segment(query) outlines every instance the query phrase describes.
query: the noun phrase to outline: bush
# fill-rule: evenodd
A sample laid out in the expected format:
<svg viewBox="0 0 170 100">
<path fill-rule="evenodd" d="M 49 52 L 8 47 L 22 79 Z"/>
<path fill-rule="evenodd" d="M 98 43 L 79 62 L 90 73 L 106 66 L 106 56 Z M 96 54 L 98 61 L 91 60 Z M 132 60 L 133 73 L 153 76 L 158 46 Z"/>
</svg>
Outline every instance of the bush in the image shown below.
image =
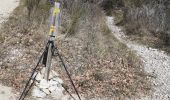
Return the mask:
<svg viewBox="0 0 170 100">
<path fill-rule="evenodd" d="M 169 30 L 170 28 L 170 7 L 167 5 L 170 5 L 170 2 L 167 0 L 122 0 L 122 5 L 125 6 L 121 8 L 123 11 L 123 23 L 125 27 L 126 33 L 130 35 L 137 35 L 140 37 L 146 36 L 154 38 L 157 40 L 156 44 L 154 44 L 155 46 L 160 45 L 157 47 L 160 47 L 169 46 L 170 34 Z"/>
<path fill-rule="evenodd" d="M 25 0 L 25 6 L 27 7 L 28 11 L 28 16 L 30 16 L 30 15 L 34 8 L 35 10 L 38 6 L 41 0 Z"/>
</svg>

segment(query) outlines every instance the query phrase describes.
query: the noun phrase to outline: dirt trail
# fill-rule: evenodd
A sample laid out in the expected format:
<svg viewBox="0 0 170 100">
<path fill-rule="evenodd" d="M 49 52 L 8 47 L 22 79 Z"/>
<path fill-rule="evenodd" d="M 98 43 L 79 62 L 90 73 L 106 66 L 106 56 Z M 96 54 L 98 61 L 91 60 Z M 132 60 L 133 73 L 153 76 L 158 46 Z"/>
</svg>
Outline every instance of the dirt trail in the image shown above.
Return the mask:
<svg viewBox="0 0 170 100">
<path fill-rule="evenodd" d="M 19 0 L 1 0 L 0 3 L 0 24 L 6 20 L 9 16 L 12 11 L 16 8 L 19 3 Z M 15 100 L 15 96 L 12 92 L 12 88 L 0 85 L 0 99 L 3 100 Z"/>
<path fill-rule="evenodd" d="M 151 48 L 143 45 L 140 45 L 134 42 L 126 40 L 125 38 L 126 38 L 125 34 L 122 32 L 120 28 L 116 26 L 114 22 L 114 18 L 112 17 L 107 17 L 107 23 L 109 27 L 117 39 L 124 43 L 130 48 L 136 51 L 136 52 L 140 57 L 141 55 L 142 60 L 144 64 L 144 67 L 145 71 L 152 75 L 156 76 L 156 77 L 152 79 L 152 83 L 153 91 L 151 94 L 152 95 L 144 96 L 143 96 L 137 99 L 144 100 L 170 100 L 170 65 L 170 56 L 166 54 L 162 51 L 160 51 L 156 49 Z"/>
</svg>

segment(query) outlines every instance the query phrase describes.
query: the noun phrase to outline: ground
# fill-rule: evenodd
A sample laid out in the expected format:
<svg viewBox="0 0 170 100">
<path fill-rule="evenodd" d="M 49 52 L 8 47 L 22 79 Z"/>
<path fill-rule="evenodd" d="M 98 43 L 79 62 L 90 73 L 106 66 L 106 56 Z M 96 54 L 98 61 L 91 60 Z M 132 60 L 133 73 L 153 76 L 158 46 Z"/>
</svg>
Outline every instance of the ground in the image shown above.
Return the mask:
<svg viewBox="0 0 170 100">
<path fill-rule="evenodd" d="M 133 41 L 126 40 L 126 36 L 125 35 L 121 30 L 121 28 L 117 27 L 114 22 L 114 18 L 112 17 L 107 17 L 107 22 L 109 27 L 112 31 L 115 36 L 121 41 L 124 43 L 130 48 L 136 51 L 136 52 L 141 58 L 143 60 L 144 66 L 145 71 L 152 76 L 153 76 L 152 81 L 152 88 L 153 86 L 152 92 L 150 95 L 146 96 L 140 98 L 140 100 L 169 100 L 170 98 L 170 76 L 169 78 L 170 72 L 170 55 L 166 54 L 166 52 L 155 49 L 142 45 L 139 44 Z"/>
<path fill-rule="evenodd" d="M 7 20 L 8 17 L 12 11 L 16 8 L 19 3 L 19 1 L 17 0 L 1 0 L 0 3 L 0 24 L 6 20 Z M 13 92 L 12 94 L 12 88 L 0 85 L 0 98 L 3 100 L 15 100 L 15 96 Z M 1 64 L 1 60 L 0 62 Z"/>
<path fill-rule="evenodd" d="M 89 24 L 81 29 L 81 34 L 75 35 L 75 37 L 63 39 L 58 39 L 59 49 L 63 51 L 64 58 L 68 58 L 70 65 L 72 64 L 72 66 L 68 68 L 75 69 L 71 72 L 75 82 L 76 82 L 79 87 L 79 91 L 89 93 L 91 92 L 91 95 L 97 91 L 97 95 L 102 96 L 99 94 L 106 95 L 113 95 L 111 94 L 120 95 L 130 95 L 137 91 L 134 89 L 134 85 L 141 83 L 138 89 L 137 85 L 138 90 L 144 92 L 147 86 L 142 85 L 148 80 L 144 81 L 147 76 L 152 82 L 153 91 L 147 96 L 143 96 L 139 95 L 139 97 L 135 97 L 135 99 L 148 100 L 152 99 L 157 100 L 163 99 L 164 100 L 168 100 L 170 95 L 170 87 L 168 83 L 170 83 L 169 73 L 170 69 L 170 56 L 166 54 L 162 51 L 141 45 L 138 44 L 133 41 L 127 40 L 126 37 L 119 27 L 114 24 L 114 17 L 107 17 L 106 23 L 110 29 L 109 31 L 106 26 L 102 25 L 103 31 L 102 33 L 99 28 L 95 30 L 96 26 L 91 28 Z M 11 48 L 16 46 L 14 45 L 8 50 L 8 54 L 5 59 L 15 62 L 17 62 L 19 58 L 27 59 L 29 63 L 32 62 L 36 62 L 35 57 L 28 57 L 32 51 L 34 55 L 38 53 L 32 49 L 35 49 L 30 46 L 29 51 L 23 51 L 28 48 L 24 48 L 25 45 L 30 45 L 29 43 L 35 42 L 35 40 L 32 40 L 31 34 L 26 34 L 28 31 L 23 31 L 26 33 L 17 33 L 18 38 L 22 34 L 25 39 L 21 38 L 25 43 L 21 50 L 18 48 Z M 31 72 L 30 67 L 26 67 L 27 69 L 26 71 L 20 72 L 25 66 L 19 66 L 15 65 L 20 73 L 16 74 L 12 77 L 12 68 L 4 68 L 0 75 L 4 74 L 8 76 L 2 78 L 7 78 L 6 83 L 10 80 L 15 81 L 12 83 L 9 85 L 16 88 L 14 89 L 22 90 L 21 86 L 26 84 L 21 84 L 25 80 L 28 73 Z M 7 18 L 12 10 L 17 6 L 18 2 L 15 0 L 3 0 L 0 4 L 3 10 L 0 12 L 3 17 Z M 127 47 L 132 49 L 140 57 L 143 62 L 144 67 L 143 71 L 141 67 L 143 67 L 142 65 L 137 66 L 133 66 L 134 62 L 129 58 L 128 62 L 131 62 L 126 64 L 126 60 L 125 56 L 129 54 Z M 15 95 L 19 96 L 18 92 L 13 95 L 12 88 L 0 85 L 0 97 L 4 100 L 11 100 L 11 97 L 15 99 Z M 100 52 L 96 53 L 98 50 L 98 46 L 103 50 L 107 50 L 108 54 L 105 59 L 102 59 L 98 56 Z M 84 33 L 83 29 L 86 29 L 87 27 L 95 33 Z M 115 90 L 109 88 L 107 83 L 111 86 L 115 88 Z M 144 70 L 145 71 L 149 74 L 145 77 Z M 28 36 L 24 37 L 25 35 L 29 35 L 29 41 L 27 42 Z M 73 71 L 77 71 L 77 73 L 73 75 Z M 105 23 L 104 19 L 100 22 Z M 58 73 L 61 74 L 61 70 L 56 70 L 60 72 Z M 9 69 L 11 73 L 7 74 Z M 138 70 L 134 67 L 141 68 Z M 11 79 L 7 79 L 9 75 Z M 89 90 L 89 86 L 93 91 Z M 81 40 L 87 40 L 87 43 L 84 41 Z M 130 56 L 134 59 L 135 56 Z M 54 68 L 59 69 L 58 66 Z M 72 52 L 76 50 L 78 52 Z M 25 73 L 25 76 L 21 75 Z M 64 81 L 68 83 L 68 80 Z M 133 92 L 129 91 L 133 89 Z M 98 19 L 93 18 L 97 21 Z M 94 31 L 98 30 L 96 33 Z M 0 65 L 2 63 L 0 60 Z M 32 66 L 31 64 L 27 66 Z M 84 67 L 81 66 L 88 66 Z"/>
</svg>

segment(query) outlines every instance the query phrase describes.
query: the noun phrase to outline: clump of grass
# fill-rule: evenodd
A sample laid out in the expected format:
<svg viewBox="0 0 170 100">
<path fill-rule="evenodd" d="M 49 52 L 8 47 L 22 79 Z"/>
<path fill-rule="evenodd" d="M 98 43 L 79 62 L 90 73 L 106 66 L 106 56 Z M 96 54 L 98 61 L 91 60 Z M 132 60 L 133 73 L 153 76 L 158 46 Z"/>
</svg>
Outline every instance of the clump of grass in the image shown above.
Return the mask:
<svg viewBox="0 0 170 100">
<path fill-rule="evenodd" d="M 4 34 L 0 34 L 0 43 L 3 43 L 5 39 L 6 38 L 2 35 Z"/>
<path fill-rule="evenodd" d="M 83 12 L 85 8 L 84 9 L 84 4 L 80 1 L 76 2 L 75 0 L 73 3 L 74 4 L 72 4 L 70 9 L 72 10 L 70 11 L 71 17 L 71 21 L 68 27 L 67 31 L 67 35 L 65 36 L 71 36 L 75 34 L 76 32 L 77 27 L 79 23 L 80 18 L 82 17 L 83 13 L 86 13 L 84 12 Z"/>
<path fill-rule="evenodd" d="M 28 10 L 28 16 L 30 16 L 32 11 L 35 9 L 37 9 L 38 6 L 41 0 L 25 0 L 25 2 L 24 3 Z"/>
<path fill-rule="evenodd" d="M 105 23 L 101 25 L 101 31 L 106 35 L 111 33 L 111 31 L 106 24 L 107 23 Z"/>
</svg>

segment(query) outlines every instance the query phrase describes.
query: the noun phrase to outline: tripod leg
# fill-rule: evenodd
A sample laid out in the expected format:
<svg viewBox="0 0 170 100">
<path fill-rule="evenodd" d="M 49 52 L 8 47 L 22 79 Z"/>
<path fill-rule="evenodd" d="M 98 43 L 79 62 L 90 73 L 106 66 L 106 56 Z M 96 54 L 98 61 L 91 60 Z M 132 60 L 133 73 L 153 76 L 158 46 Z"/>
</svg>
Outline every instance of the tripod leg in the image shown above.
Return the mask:
<svg viewBox="0 0 170 100">
<path fill-rule="evenodd" d="M 59 58 L 66 72 L 67 76 L 68 76 L 71 83 L 79 99 L 80 100 L 81 100 L 81 98 L 75 86 L 70 74 L 67 68 L 67 66 L 66 66 L 62 57 L 59 53 L 58 48 L 56 46 L 56 50 Z"/>
<path fill-rule="evenodd" d="M 51 64 L 52 56 L 52 43 L 49 43 L 48 51 L 47 55 L 47 59 L 45 73 L 44 72 L 45 75 L 44 76 L 47 81 L 49 80 L 49 76 Z"/>
<path fill-rule="evenodd" d="M 32 78 L 37 69 L 37 68 L 41 61 L 43 57 L 45 52 L 43 52 L 42 55 L 41 55 L 39 60 L 35 68 L 34 68 L 32 73 L 28 81 L 27 82 L 21 95 L 19 98 L 19 100 L 24 100 L 24 99 L 27 94 L 27 92 L 26 92 Z"/>
</svg>

